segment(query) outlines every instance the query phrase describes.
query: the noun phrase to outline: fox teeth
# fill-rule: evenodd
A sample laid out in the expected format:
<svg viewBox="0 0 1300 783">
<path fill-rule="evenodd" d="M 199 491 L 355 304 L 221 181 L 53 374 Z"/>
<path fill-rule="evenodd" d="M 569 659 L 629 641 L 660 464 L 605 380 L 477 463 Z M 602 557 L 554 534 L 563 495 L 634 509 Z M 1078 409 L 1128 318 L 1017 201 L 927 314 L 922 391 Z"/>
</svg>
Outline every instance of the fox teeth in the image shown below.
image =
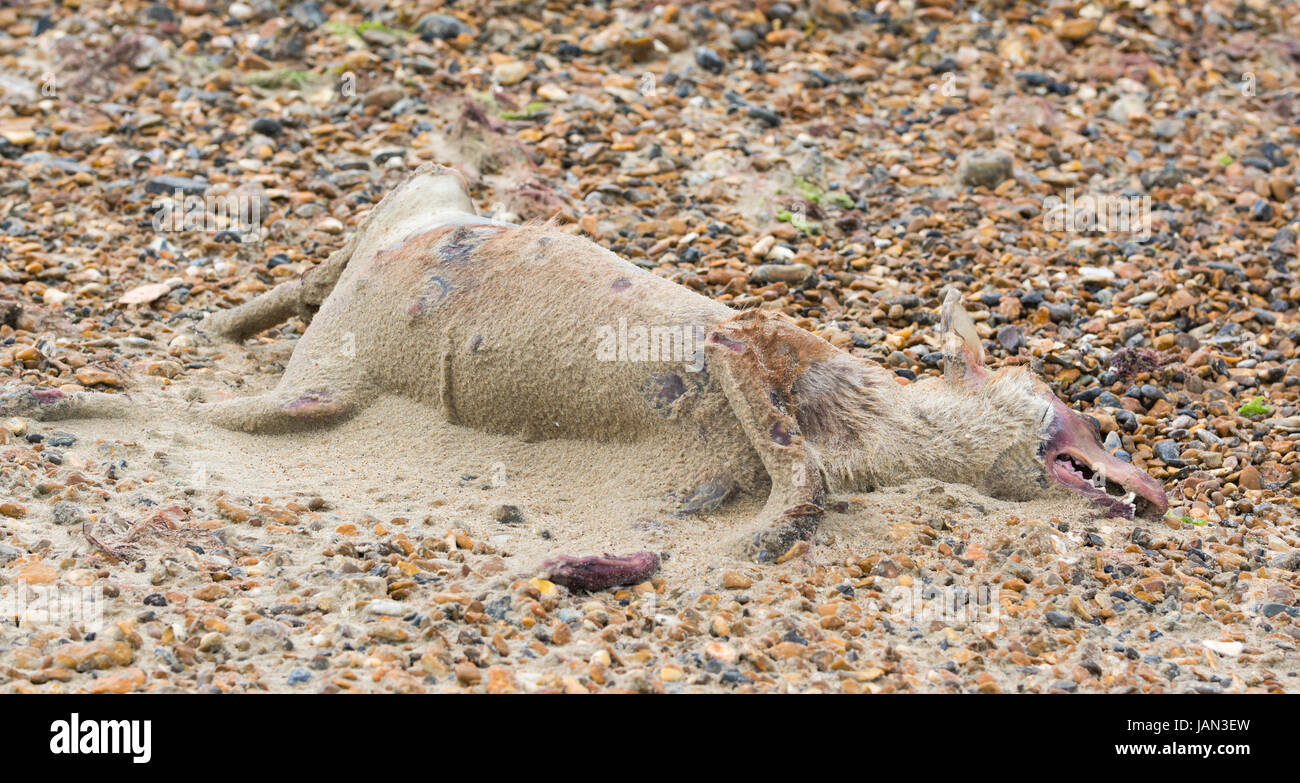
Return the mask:
<svg viewBox="0 0 1300 783">
<path fill-rule="evenodd" d="M 1135 492 L 1130 490 L 1121 500 L 1123 502 L 1131 505 L 1135 498 Z"/>
</svg>

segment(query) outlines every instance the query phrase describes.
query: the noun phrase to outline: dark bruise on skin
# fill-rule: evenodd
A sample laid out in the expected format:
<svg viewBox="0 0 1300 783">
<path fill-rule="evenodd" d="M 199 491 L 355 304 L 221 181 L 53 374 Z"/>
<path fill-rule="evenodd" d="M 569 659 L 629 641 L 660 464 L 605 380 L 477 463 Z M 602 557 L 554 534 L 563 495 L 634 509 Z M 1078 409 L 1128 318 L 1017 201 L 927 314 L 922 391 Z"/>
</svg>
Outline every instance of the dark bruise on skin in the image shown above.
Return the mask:
<svg viewBox="0 0 1300 783">
<path fill-rule="evenodd" d="M 653 376 L 647 381 L 646 387 L 651 401 L 654 406 L 661 409 L 670 408 L 674 402 L 686 393 L 686 385 L 681 376 L 675 373 Z"/>
<path fill-rule="evenodd" d="M 793 440 L 791 434 L 782 423 L 778 422 L 773 424 L 770 432 L 772 441 L 779 445 L 784 446 L 789 446 Z"/>
<path fill-rule="evenodd" d="M 481 334 L 473 334 L 469 340 L 468 346 L 471 353 L 476 353 L 481 347 L 483 342 L 483 338 Z"/>
<path fill-rule="evenodd" d="M 542 566 L 549 580 L 573 591 L 594 592 L 622 585 L 637 584 L 645 581 L 660 568 L 660 557 L 653 552 L 638 552 L 627 556 L 597 556 L 577 557 L 563 556 L 544 562 Z"/>
<path fill-rule="evenodd" d="M 709 383 L 707 368 L 701 367 L 700 371 L 681 373 L 674 372 L 650 376 L 640 387 L 640 392 L 649 404 L 653 408 L 665 417 L 671 416 L 675 408 L 680 411 L 703 393 Z"/>
<path fill-rule="evenodd" d="M 632 287 L 632 281 L 627 278 L 617 278 L 610 286 L 611 290 L 616 293 L 622 292 Z"/>
<path fill-rule="evenodd" d="M 455 229 L 444 242 L 440 244 L 436 250 L 441 259 L 448 263 L 459 263 L 465 261 L 469 256 L 479 245 L 474 235 L 474 229 L 462 226 Z"/>
<path fill-rule="evenodd" d="M 425 281 L 417 298 L 408 308 L 408 313 L 414 317 L 419 317 L 438 304 L 446 298 L 449 288 L 447 281 L 443 277 L 436 275 L 430 275 Z"/>
</svg>

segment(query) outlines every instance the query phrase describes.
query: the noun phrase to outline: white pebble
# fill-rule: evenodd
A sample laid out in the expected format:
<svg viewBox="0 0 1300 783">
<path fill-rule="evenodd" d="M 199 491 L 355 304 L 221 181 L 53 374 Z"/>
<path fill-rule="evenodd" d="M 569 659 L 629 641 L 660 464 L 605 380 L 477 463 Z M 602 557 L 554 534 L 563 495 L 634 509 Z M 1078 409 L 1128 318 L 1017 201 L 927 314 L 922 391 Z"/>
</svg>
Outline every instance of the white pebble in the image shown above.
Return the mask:
<svg viewBox="0 0 1300 783">
<path fill-rule="evenodd" d="M 767 258 L 772 261 L 778 263 L 786 262 L 794 258 L 795 252 L 789 248 L 784 246 L 779 245 L 772 248 L 767 254 Z"/>
<path fill-rule="evenodd" d="M 1240 642 L 1226 642 L 1210 640 L 1206 640 L 1202 642 L 1205 647 L 1221 655 L 1233 657 L 1240 655 L 1244 649 L 1244 644 Z"/>
<path fill-rule="evenodd" d="M 399 616 L 407 614 L 411 611 L 410 606 L 401 602 L 389 599 L 380 599 L 369 602 L 366 606 L 366 613 L 391 616 Z"/>
</svg>

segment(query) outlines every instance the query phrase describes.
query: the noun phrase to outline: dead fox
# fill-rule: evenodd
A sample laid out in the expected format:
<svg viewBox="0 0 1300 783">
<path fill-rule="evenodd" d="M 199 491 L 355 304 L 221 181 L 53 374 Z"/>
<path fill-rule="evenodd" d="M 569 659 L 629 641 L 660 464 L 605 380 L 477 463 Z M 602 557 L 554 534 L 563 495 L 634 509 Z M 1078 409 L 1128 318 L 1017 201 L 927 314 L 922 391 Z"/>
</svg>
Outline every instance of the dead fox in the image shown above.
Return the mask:
<svg viewBox="0 0 1300 783">
<path fill-rule="evenodd" d="M 949 292 L 940 309 L 945 375 L 900 387 L 890 370 L 851 355 L 766 310 L 737 311 L 633 265 L 594 243 L 551 227 L 499 223 L 476 215 L 462 176 L 450 168 L 425 164 L 375 207 L 345 247 L 301 277 L 236 308 L 208 315 L 199 332 L 234 342 L 297 315 L 310 321 L 276 389 L 261 396 L 199 406 L 202 415 L 221 426 L 255 433 L 328 426 L 366 406 L 378 394 L 396 392 L 439 408 L 451 423 L 530 439 L 658 439 L 697 478 L 678 493 L 683 514 L 711 510 L 739 493 L 766 493 L 767 501 L 754 527 L 742 539 L 748 556 L 773 562 L 813 536 L 829 492 L 866 490 L 924 476 L 974 486 L 996 497 L 1020 499 L 1050 495 L 1082 497 L 1107 515 L 1164 514 L 1168 504 L 1159 482 L 1104 450 L 1094 421 L 1071 410 L 1025 368 L 985 369 L 982 346 L 955 290 Z M 109 415 L 125 404 L 120 395 L 25 389 L 9 393 L 0 408 L 45 419 Z M 639 554 L 629 558 L 564 559 L 553 570 L 577 586 L 592 588 L 642 577 L 658 560 Z"/>
</svg>

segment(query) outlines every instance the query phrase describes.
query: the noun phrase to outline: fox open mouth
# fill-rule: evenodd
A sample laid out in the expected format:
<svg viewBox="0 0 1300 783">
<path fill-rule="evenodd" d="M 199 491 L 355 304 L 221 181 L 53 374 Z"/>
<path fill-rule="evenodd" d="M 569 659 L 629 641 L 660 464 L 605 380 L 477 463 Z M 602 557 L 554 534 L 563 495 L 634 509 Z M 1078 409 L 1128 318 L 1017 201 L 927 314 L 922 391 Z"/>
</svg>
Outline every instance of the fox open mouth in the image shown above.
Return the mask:
<svg viewBox="0 0 1300 783">
<path fill-rule="evenodd" d="M 1063 451 L 1051 455 L 1048 461 L 1049 472 L 1058 483 L 1082 495 L 1112 514 L 1132 520 L 1135 516 L 1160 517 L 1168 504 L 1159 504 L 1131 489 L 1127 489 L 1107 476 L 1105 469 L 1095 469 L 1088 460 L 1079 455 Z"/>
</svg>

